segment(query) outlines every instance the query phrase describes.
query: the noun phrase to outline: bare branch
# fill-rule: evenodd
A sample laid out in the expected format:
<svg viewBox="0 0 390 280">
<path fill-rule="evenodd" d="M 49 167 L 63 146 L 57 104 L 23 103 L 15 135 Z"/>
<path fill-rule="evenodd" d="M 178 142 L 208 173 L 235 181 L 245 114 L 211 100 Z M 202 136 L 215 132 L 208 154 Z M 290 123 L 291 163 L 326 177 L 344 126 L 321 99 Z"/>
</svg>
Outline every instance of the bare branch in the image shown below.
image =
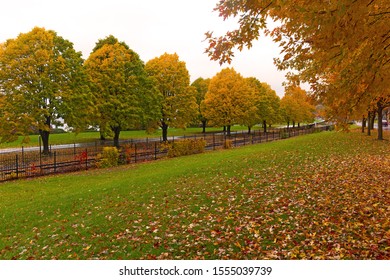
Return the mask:
<svg viewBox="0 0 390 280">
<path fill-rule="evenodd" d="M 384 12 L 373 14 L 369 14 L 369 16 L 382 16 L 383 15 L 390 14 L 390 10 L 389 12 Z"/>
</svg>

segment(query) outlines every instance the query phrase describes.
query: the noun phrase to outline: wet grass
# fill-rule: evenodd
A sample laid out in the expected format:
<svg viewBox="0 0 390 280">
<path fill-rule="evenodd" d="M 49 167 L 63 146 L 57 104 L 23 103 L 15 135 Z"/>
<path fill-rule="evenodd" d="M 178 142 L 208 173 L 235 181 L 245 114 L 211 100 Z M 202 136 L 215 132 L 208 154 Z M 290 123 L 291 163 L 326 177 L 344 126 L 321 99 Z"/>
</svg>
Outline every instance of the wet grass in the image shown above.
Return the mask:
<svg viewBox="0 0 390 280">
<path fill-rule="evenodd" d="M 10 182 L 0 184 L 0 259 L 253 259 L 372 259 L 389 258 L 390 228 L 388 203 L 390 196 L 388 185 L 390 174 L 389 146 L 387 141 L 379 141 L 356 132 L 348 134 L 332 132 L 324 132 L 280 141 L 228 150 L 221 150 L 197 155 L 108 169 Z"/>
</svg>

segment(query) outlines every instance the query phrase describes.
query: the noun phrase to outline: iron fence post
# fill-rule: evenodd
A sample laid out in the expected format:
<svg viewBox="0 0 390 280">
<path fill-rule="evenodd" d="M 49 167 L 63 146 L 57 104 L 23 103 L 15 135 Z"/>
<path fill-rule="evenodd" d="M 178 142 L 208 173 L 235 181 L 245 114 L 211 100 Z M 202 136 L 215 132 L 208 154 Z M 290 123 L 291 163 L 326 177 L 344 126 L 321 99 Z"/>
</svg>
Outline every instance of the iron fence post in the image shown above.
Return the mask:
<svg viewBox="0 0 390 280">
<path fill-rule="evenodd" d="M 55 150 L 54 155 L 54 173 L 56 173 L 56 156 L 57 152 Z"/>
<path fill-rule="evenodd" d="M 15 161 L 16 165 L 15 163 L 16 167 L 16 178 L 20 177 L 18 176 L 19 174 L 19 164 L 18 155 L 17 153 L 15 157 L 16 163 Z"/>
<path fill-rule="evenodd" d="M 24 164 L 24 146 L 22 146 L 21 151 L 22 157 L 22 161 Z"/>
<path fill-rule="evenodd" d="M 39 134 L 38 138 L 39 148 L 40 155 L 42 153 L 41 148 L 41 136 Z"/>
<path fill-rule="evenodd" d="M 137 143 L 135 143 L 134 147 L 135 145 L 135 164 L 137 161 Z"/>
</svg>

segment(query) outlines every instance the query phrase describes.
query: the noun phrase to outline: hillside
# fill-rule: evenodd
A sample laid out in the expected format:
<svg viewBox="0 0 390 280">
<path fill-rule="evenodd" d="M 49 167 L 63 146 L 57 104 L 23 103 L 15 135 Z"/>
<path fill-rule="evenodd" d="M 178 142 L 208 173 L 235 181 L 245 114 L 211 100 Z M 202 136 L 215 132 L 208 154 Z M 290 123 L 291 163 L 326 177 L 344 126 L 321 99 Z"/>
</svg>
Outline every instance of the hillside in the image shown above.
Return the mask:
<svg viewBox="0 0 390 280">
<path fill-rule="evenodd" d="M 229 150 L 222 150 L 203 154 L 115 168 L 11 182 L 0 184 L 0 259 L 260 259 L 390 259 L 390 205 L 390 149 L 388 141 L 378 141 L 357 132 L 349 133 L 323 132 L 290 139 Z"/>
</svg>

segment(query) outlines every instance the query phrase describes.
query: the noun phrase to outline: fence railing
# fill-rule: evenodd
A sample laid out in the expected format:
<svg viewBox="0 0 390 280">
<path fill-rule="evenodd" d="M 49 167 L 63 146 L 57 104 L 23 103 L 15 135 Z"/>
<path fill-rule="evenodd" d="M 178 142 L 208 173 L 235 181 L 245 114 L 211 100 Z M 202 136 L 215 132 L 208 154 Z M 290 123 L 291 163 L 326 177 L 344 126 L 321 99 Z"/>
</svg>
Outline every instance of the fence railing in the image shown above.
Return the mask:
<svg viewBox="0 0 390 280">
<path fill-rule="evenodd" d="M 42 154 L 38 149 L 32 151 L 23 148 L 18 151 L 14 151 L 9 153 L 0 153 L 0 181 L 5 181 L 14 179 L 48 175 L 48 174 L 63 173 L 94 168 L 102 152 L 104 147 L 110 146 L 111 143 L 93 142 L 95 143 L 78 144 L 70 145 L 67 147 L 56 148 L 56 146 L 52 146 L 49 155 Z M 202 139 L 206 142 L 205 150 L 213 150 L 231 147 L 238 147 L 247 145 L 273 141 L 331 129 L 331 126 L 303 126 L 298 128 L 293 128 L 273 129 L 266 132 L 258 130 L 250 132 L 232 132 L 229 136 L 225 133 L 214 133 L 196 134 L 189 136 L 171 137 L 167 140 L 171 142 L 180 141 L 184 139 Z M 127 164 L 156 160 L 166 156 L 167 150 L 162 143 L 161 139 L 152 139 L 136 140 L 133 139 L 121 141 L 121 148 L 120 163 Z"/>
</svg>

